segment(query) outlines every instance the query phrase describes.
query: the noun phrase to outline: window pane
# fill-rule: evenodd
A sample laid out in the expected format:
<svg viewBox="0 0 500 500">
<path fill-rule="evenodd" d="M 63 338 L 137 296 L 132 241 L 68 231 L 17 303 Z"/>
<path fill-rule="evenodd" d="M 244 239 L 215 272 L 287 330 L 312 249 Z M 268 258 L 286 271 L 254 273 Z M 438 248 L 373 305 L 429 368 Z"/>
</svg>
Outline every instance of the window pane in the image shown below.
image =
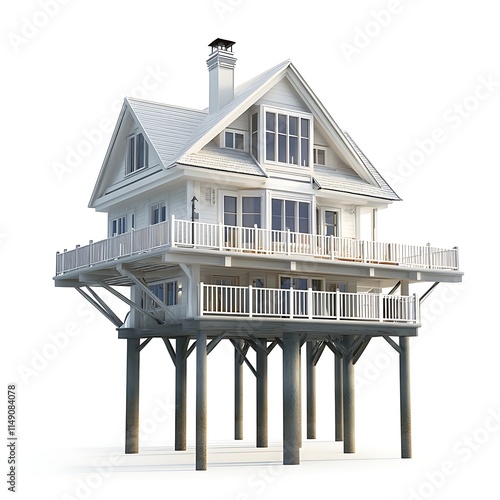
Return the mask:
<svg viewBox="0 0 500 500">
<path fill-rule="evenodd" d="M 256 132 L 252 134 L 252 154 L 254 157 L 254 158 L 258 159 L 258 133 Z"/>
<path fill-rule="evenodd" d="M 224 211 L 227 212 L 236 213 L 236 204 L 237 198 L 232 196 L 225 196 L 224 199 Z"/>
<path fill-rule="evenodd" d="M 309 233 L 310 231 L 309 208 L 309 203 L 301 202 L 299 204 L 299 232 L 304 233 Z"/>
<path fill-rule="evenodd" d="M 287 200 L 285 203 L 285 229 L 295 232 L 296 228 L 296 216 L 295 212 L 296 206 L 296 202 Z"/>
<path fill-rule="evenodd" d="M 281 133 L 286 134 L 287 132 L 287 116 L 285 115 L 279 114 L 278 117 L 278 132 Z"/>
<path fill-rule="evenodd" d="M 135 139 L 136 138 L 132 137 L 129 139 L 128 146 L 128 159 L 127 170 L 129 173 L 134 171 L 134 167 L 135 147 Z"/>
<path fill-rule="evenodd" d="M 302 118 L 301 121 L 301 137 L 305 138 L 309 138 L 309 122 L 311 122 L 307 119 Z"/>
<path fill-rule="evenodd" d="M 321 149 L 316 149 L 315 152 L 315 163 L 319 164 L 320 165 L 325 165 L 325 151 Z"/>
<path fill-rule="evenodd" d="M 117 220 L 113 220 L 112 223 L 112 235 L 114 236 L 117 232 Z"/>
<path fill-rule="evenodd" d="M 296 137 L 289 136 L 289 159 L 288 163 L 295 164 L 297 165 L 299 160 L 298 155 L 298 141 Z"/>
<path fill-rule="evenodd" d="M 161 222 L 165 222 L 166 220 L 166 208 L 165 204 L 162 204 L 161 209 L 160 220 Z"/>
<path fill-rule="evenodd" d="M 321 291 L 322 289 L 322 280 L 314 279 L 312 279 L 311 283 L 311 287 L 313 290 L 314 291 Z"/>
<path fill-rule="evenodd" d="M 136 142 L 136 151 L 137 155 L 136 162 L 136 169 L 144 168 L 145 164 L 145 142 L 144 137 L 142 134 L 138 134 Z"/>
<path fill-rule="evenodd" d="M 281 162 L 285 163 L 287 162 L 286 151 L 286 135 L 278 135 L 278 161 Z"/>
<path fill-rule="evenodd" d="M 261 215 L 259 214 L 243 214 L 242 217 L 242 221 L 243 227 L 253 227 L 256 225 L 257 227 L 261 227 Z"/>
<path fill-rule="evenodd" d="M 266 135 L 266 160 L 273 161 L 275 160 L 275 134 L 272 132 L 267 132 Z"/>
<path fill-rule="evenodd" d="M 290 116 L 289 119 L 289 134 L 295 136 L 299 135 L 298 134 L 298 118 L 296 117 Z"/>
<path fill-rule="evenodd" d="M 228 148 L 232 148 L 234 147 L 233 140 L 233 133 L 231 132 L 225 132 L 225 147 Z"/>
<path fill-rule="evenodd" d="M 237 198 L 230 196 L 224 196 L 224 224 L 226 225 L 237 226 L 237 214 L 236 210 L 237 202 Z"/>
<path fill-rule="evenodd" d="M 288 277 L 281 277 L 280 282 L 280 288 L 283 289 L 290 289 L 291 285 L 291 279 Z"/>
<path fill-rule="evenodd" d="M 258 113 L 254 113 L 252 116 L 252 123 L 251 128 L 252 126 L 252 132 L 256 132 L 258 129 Z"/>
<path fill-rule="evenodd" d="M 275 120 L 276 114 L 274 113 L 266 112 L 266 130 L 269 131 L 275 131 Z"/>
<path fill-rule="evenodd" d="M 283 200 L 276 199 L 272 199 L 272 229 L 278 231 L 283 229 L 282 219 L 283 209 Z"/>
<path fill-rule="evenodd" d="M 243 150 L 244 148 L 244 138 L 243 134 L 240 134 L 236 133 L 235 136 L 235 149 Z"/>
<path fill-rule="evenodd" d="M 301 138 L 301 166 L 309 166 L 309 139 L 305 138 Z"/>
<path fill-rule="evenodd" d="M 260 213 L 261 209 L 261 198 L 259 197 L 243 197 L 242 200 L 242 209 L 243 213 Z"/>
</svg>

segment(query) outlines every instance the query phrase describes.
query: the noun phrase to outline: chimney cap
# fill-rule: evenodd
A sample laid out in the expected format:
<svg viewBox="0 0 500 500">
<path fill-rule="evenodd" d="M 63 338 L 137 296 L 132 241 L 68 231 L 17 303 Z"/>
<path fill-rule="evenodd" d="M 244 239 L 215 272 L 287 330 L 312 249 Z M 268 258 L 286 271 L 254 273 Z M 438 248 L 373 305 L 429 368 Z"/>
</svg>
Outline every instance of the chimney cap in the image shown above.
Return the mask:
<svg viewBox="0 0 500 500">
<path fill-rule="evenodd" d="M 235 42 L 220 38 L 218 38 L 209 44 L 210 47 L 212 47 L 212 52 L 213 52 L 219 49 L 232 52 L 232 48 L 235 43 Z"/>
</svg>

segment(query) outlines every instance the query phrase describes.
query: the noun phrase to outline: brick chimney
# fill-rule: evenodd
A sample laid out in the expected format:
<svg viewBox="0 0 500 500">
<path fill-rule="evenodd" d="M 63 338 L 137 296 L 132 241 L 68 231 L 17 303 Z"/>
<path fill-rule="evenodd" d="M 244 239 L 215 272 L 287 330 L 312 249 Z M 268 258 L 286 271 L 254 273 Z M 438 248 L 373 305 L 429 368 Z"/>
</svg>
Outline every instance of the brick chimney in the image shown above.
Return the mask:
<svg viewBox="0 0 500 500">
<path fill-rule="evenodd" d="M 209 113 L 212 114 L 222 108 L 234 98 L 234 71 L 236 59 L 233 53 L 232 48 L 235 42 L 230 41 L 218 38 L 209 45 L 212 51 L 207 61 L 207 65 L 209 70 Z"/>
</svg>

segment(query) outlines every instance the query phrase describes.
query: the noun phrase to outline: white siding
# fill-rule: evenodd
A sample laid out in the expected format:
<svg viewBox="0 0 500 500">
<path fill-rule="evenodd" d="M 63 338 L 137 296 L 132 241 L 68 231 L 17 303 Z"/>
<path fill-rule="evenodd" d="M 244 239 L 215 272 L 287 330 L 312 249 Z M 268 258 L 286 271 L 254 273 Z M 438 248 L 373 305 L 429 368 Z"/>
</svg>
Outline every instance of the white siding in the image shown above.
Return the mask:
<svg viewBox="0 0 500 500">
<path fill-rule="evenodd" d="M 197 212 L 200 214 L 199 219 L 200 222 L 215 224 L 219 222 L 218 217 L 218 194 L 216 186 L 214 184 L 195 182 L 195 195 L 198 199 Z"/>
<path fill-rule="evenodd" d="M 356 238 L 356 218 L 355 213 L 354 206 L 351 207 L 345 208 L 342 209 L 341 230 L 341 237 L 350 238 Z"/>
<path fill-rule="evenodd" d="M 245 112 L 229 126 L 226 128 L 249 132 L 249 123 L 250 117 L 249 119 L 250 114 L 249 112 Z"/>
<path fill-rule="evenodd" d="M 168 203 L 167 208 L 167 212 L 169 218 L 173 214 L 177 219 L 188 220 L 187 207 L 187 188 L 185 184 L 168 193 L 167 196 Z"/>
<path fill-rule="evenodd" d="M 272 106 L 309 113 L 310 111 L 295 90 L 287 78 L 284 78 L 279 82 L 256 103 L 258 105 L 267 105 Z"/>
</svg>

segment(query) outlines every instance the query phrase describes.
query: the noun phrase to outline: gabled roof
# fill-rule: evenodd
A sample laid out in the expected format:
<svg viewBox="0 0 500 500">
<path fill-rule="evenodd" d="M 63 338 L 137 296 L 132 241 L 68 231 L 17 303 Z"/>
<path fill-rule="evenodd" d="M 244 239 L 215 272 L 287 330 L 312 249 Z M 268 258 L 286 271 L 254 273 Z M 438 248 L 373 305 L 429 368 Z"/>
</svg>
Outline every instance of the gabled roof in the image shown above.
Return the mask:
<svg viewBox="0 0 500 500">
<path fill-rule="evenodd" d="M 235 91 L 234 99 L 218 111 L 211 114 L 206 110 L 196 110 L 137 99 L 126 98 L 90 202 L 91 207 L 100 195 L 106 177 L 104 172 L 126 112 L 131 115 L 160 159 L 163 168 L 168 170 L 177 165 L 182 165 L 263 177 L 268 176 L 250 154 L 209 146 L 214 138 L 258 101 L 283 78 L 287 76 L 290 82 L 344 156 L 353 170 L 354 176 L 345 175 L 331 168 L 315 168 L 313 179 L 319 188 L 369 196 L 393 201 L 400 199 L 362 152 L 348 134 L 342 131 L 291 62 L 287 60 L 262 73 L 238 87 Z"/>
</svg>

